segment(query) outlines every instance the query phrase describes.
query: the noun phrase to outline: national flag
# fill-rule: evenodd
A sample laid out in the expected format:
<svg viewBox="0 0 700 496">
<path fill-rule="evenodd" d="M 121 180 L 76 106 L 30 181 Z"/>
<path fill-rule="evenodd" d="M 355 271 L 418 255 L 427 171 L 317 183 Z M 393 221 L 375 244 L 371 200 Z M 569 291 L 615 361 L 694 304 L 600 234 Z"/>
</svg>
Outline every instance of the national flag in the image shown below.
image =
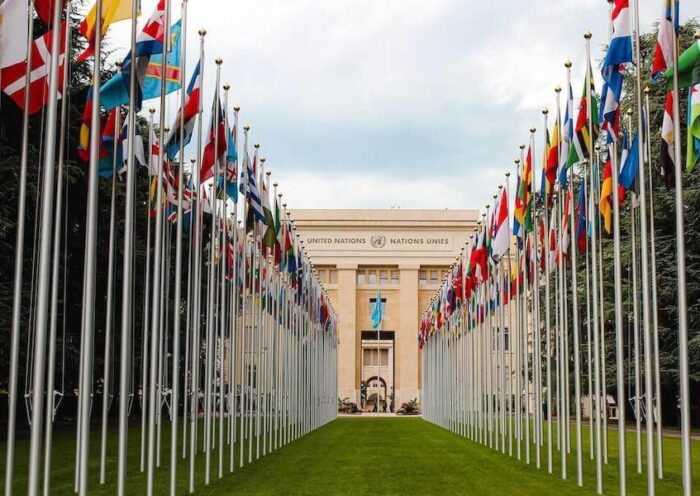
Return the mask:
<svg viewBox="0 0 700 496">
<path fill-rule="evenodd" d="M 106 152 L 106 157 L 99 162 L 99 177 L 108 178 L 113 176 L 113 170 L 119 159 L 118 155 L 119 145 L 119 135 L 117 129 L 117 123 L 120 113 L 120 109 L 113 109 L 108 115 L 107 119 L 101 132 L 101 145 Z"/>
<path fill-rule="evenodd" d="M 519 193 L 523 210 L 522 217 L 523 219 L 522 224 L 524 227 L 524 233 L 526 235 L 533 230 L 532 217 L 532 183 L 533 179 L 532 156 L 532 150 L 530 145 L 527 152 L 523 172 L 523 179 L 520 185 L 520 189 Z"/>
<path fill-rule="evenodd" d="M 695 84 L 689 90 L 688 114 L 687 145 L 687 158 L 686 167 L 688 172 L 692 171 L 700 160 L 700 84 Z"/>
<path fill-rule="evenodd" d="M 556 266 L 559 258 L 558 250 L 558 246 L 557 221 L 556 208 L 553 207 L 551 211 L 550 223 L 550 227 L 548 239 L 548 251 L 549 263 L 550 269 Z"/>
<path fill-rule="evenodd" d="M 505 188 L 503 188 L 501 194 L 501 198 L 497 205 L 494 217 L 495 219 L 495 234 L 492 243 L 492 252 L 494 257 L 500 258 L 508 252 L 510 245 L 510 228 L 509 221 L 508 200 Z"/>
<path fill-rule="evenodd" d="M 516 184 L 514 206 L 513 231 L 513 235 L 515 235 L 518 241 L 518 245 L 522 248 L 523 233 L 522 222 L 524 222 L 524 208 L 520 197 L 521 171 L 520 167 L 518 167 L 518 175 Z"/>
<path fill-rule="evenodd" d="M 120 134 L 120 141 L 121 143 L 119 161 L 122 165 L 119 174 L 123 173 L 129 165 L 128 161 L 129 135 L 129 113 L 126 114 Z M 133 149 L 134 155 L 134 161 L 137 166 L 147 166 L 145 155 L 145 150 L 143 140 L 139 130 L 139 126 L 135 124 L 134 143 Z"/>
<path fill-rule="evenodd" d="M 572 200 L 572 193 L 571 188 L 567 188 L 565 198 L 565 203 L 563 216 L 561 224 L 562 226 L 562 244 L 560 249 L 565 261 L 568 257 L 569 252 L 570 236 L 569 232 L 570 220 L 570 216 Z"/>
<path fill-rule="evenodd" d="M 233 131 L 229 127 L 228 117 L 224 108 L 224 120 L 226 128 L 226 151 L 224 161 L 224 168 L 226 176 L 225 183 L 223 175 L 219 176 L 219 184 L 221 189 L 226 191 L 226 194 L 235 204 L 238 200 L 238 162 L 236 137 L 237 133 L 235 123 Z"/>
<path fill-rule="evenodd" d="M 26 61 L 27 57 L 27 50 L 29 11 L 27 0 L 5 0 L 0 6 L 0 68 L 5 68 Z"/>
<path fill-rule="evenodd" d="M 560 185 L 564 188 L 568 188 L 568 164 L 567 164 L 571 146 L 574 136 L 574 124 L 573 117 L 574 113 L 573 92 L 571 84 L 569 82 L 568 89 L 568 94 L 566 104 L 565 116 L 563 121 L 561 145 L 559 161 L 560 166 L 559 179 Z"/>
<path fill-rule="evenodd" d="M 150 150 L 148 162 L 149 176 L 158 176 L 160 167 L 159 166 L 161 158 L 165 159 L 166 157 L 161 157 L 160 150 L 160 145 L 158 137 L 155 131 L 152 128 L 149 132 L 150 136 L 149 135 Z"/>
<path fill-rule="evenodd" d="M 274 253 L 275 263 L 281 271 L 285 270 L 284 262 L 285 262 L 283 254 L 285 240 L 284 225 L 279 203 L 279 197 L 275 197 L 275 227 L 276 237 Z"/>
<path fill-rule="evenodd" d="M 123 20 L 130 19 L 132 15 L 133 0 L 102 0 L 102 13 L 101 36 L 103 38 L 111 24 Z M 87 40 L 88 45 L 85 51 L 78 56 L 78 61 L 82 62 L 94 54 L 95 47 L 96 7 L 96 3 L 88 12 L 79 26 L 79 31 Z"/>
<path fill-rule="evenodd" d="M 378 289 L 377 296 L 375 302 L 372 312 L 371 317 L 373 329 L 379 332 L 383 318 L 383 307 L 382 302 L 381 291 L 379 287 Z"/>
<path fill-rule="evenodd" d="M 196 120 L 201 111 L 201 59 L 196 66 L 189 83 L 185 100 L 184 113 L 184 134 L 181 138 L 180 132 L 181 128 L 181 122 L 183 114 L 182 109 L 179 110 L 174 122 L 169 132 L 165 149 L 169 159 L 172 161 L 180 150 L 180 140 L 186 146 L 191 140 Z"/>
<path fill-rule="evenodd" d="M 271 208 L 269 198 L 269 181 L 263 177 L 263 171 L 261 167 L 260 176 L 261 197 L 262 203 L 262 208 L 264 216 L 264 222 L 265 228 L 262 239 L 263 246 L 268 249 L 274 248 L 276 237 L 274 217 Z"/>
<path fill-rule="evenodd" d="M 552 139 L 548 149 L 543 176 L 542 181 L 543 185 L 542 192 L 546 196 L 548 205 L 551 205 L 552 197 L 559 167 L 559 149 L 561 140 L 560 135 L 559 124 L 555 122 L 552 135 Z"/>
<path fill-rule="evenodd" d="M 619 186 L 625 190 L 636 190 L 635 185 L 640 166 L 639 147 L 639 135 L 636 133 L 631 146 L 627 152 L 622 163 L 619 176 Z"/>
<path fill-rule="evenodd" d="M 614 69 L 621 64 L 628 63 L 633 61 L 632 46 L 632 40 L 630 22 L 629 0 L 614 0 L 614 4 L 611 13 L 611 21 L 613 29 L 612 37 L 603 64 L 603 75 L 605 79 L 606 71 Z"/>
<path fill-rule="evenodd" d="M 665 101 L 661 133 L 662 142 L 660 148 L 661 152 L 660 163 L 661 168 L 660 171 L 662 177 L 667 188 L 673 188 L 675 184 L 674 145 L 675 136 L 674 135 L 674 118 L 673 91 L 668 91 Z"/>
<path fill-rule="evenodd" d="M 220 172 L 219 168 L 214 166 L 222 165 L 227 146 L 226 127 L 218 93 L 214 97 L 207 139 L 204 149 L 203 154 L 200 171 L 200 182 L 204 182 L 214 176 L 214 174 Z"/>
<path fill-rule="evenodd" d="M 679 0 L 663 0 L 664 7 L 663 16 L 659 24 L 658 35 L 652 67 L 652 77 L 656 80 L 667 68 L 672 66 L 674 35 L 674 30 L 678 34 L 679 26 Z"/>
<path fill-rule="evenodd" d="M 137 92 L 134 96 L 136 108 L 140 109 L 144 96 L 143 91 L 150 60 L 154 56 L 163 52 L 165 40 L 165 21 L 164 0 L 160 0 L 159 4 L 149 20 L 137 38 L 133 63 L 131 52 L 124 59 L 120 71 L 101 88 L 101 102 L 105 108 L 110 109 L 118 105 L 126 105 L 130 99 L 130 79 L 132 70 L 136 71 Z"/>
<path fill-rule="evenodd" d="M 161 94 L 161 83 L 165 78 L 165 93 L 169 94 L 178 90 L 181 88 L 181 21 L 179 20 L 170 27 L 169 38 L 170 40 L 166 57 L 165 77 L 163 79 L 163 65 L 162 44 L 161 51 L 155 53 L 150 57 L 143 84 L 142 92 L 144 101 L 154 98 L 159 98 Z"/>
<path fill-rule="evenodd" d="M 603 219 L 603 227 L 609 235 L 612 231 L 612 218 L 613 198 L 612 200 L 613 188 L 612 164 L 609 158 L 604 167 L 603 181 L 601 187 L 600 212 Z"/>
<path fill-rule="evenodd" d="M 584 83 L 578 116 L 575 127 L 572 144 L 567 161 L 567 168 L 580 162 L 584 159 L 590 157 L 593 144 L 597 140 L 598 126 L 598 112 L 595 94 L 594 81 L 592 75 L 591 67 L 589 64 Z M 593 136 L 591 136 L 588 124 L 589 119 L 588 112 L 589 101 L 591 108 L 591 119 L 593 130 Z"/>
<path fill-rule="evenodd" d="M 617 66 L 604 68 L 604 77 L 605 81 L 602 89 L 601 98 L 602 111 L 600 117 L 600 122 L 601 128 L 607 135 L 607 142 L 610 143 L 617 139 L 621 111 L 620 106 L 620 102 L 624 79 L 624 65 L 621 64 Z"/>
<path fill-rule="evenodd" d="M 680 88 L 689 87 L 694 85 L 700 83 L 700 38 L 693 40 L 692 45 L 681 54 L 678 59 L 678 76 Z M 673 68 L 671 65 L 664 73 L 667 83 L 667 89 L 671 90 L 673 86 Z"/>
<path fill-rule="evenodd" d="M 246 221 L 246 233 L 253 230 L 256 222 L 265 223 L 265 215 L 263 211 L 261 196 L 255 177 L 256 172 L 257 152 L 254 158 L 254 163 L 251 163 L 246 144 L 244 147 L 243 169 L 245 175 L 241 184 L 240 189 L 245 198 L 248 210 Z"/>
<path fill-rule="evenodd" d="M 52 96 L 48 94 L 53 34 L 53 29 L 34 41 L 32 47 L 29 105 L 28 111 L 30 115 L 42 109 L 50 97 L 59 98 L 63 90 L 63 75 L 65 67 L 65 43 L 66 25 L 65 20 L 60 26 L 58 72 L 58 93 Z M 20 109 L 24 109 L 25 102 L 27 59 L 0 69 L 0 82 L 2 91 L 10 97 Z"/>
</svg>

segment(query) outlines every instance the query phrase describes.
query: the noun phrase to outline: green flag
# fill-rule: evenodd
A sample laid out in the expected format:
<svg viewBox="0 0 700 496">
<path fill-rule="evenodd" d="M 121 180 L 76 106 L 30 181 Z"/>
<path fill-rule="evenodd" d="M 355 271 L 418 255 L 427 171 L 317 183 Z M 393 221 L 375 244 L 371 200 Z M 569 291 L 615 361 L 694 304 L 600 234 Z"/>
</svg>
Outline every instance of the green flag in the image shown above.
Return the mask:
<svg viewBox="0 0 700 496">
<path fill-rule="evenodd" d="M 680 56 L 678 60 L 678 66 L 679 88 L 689 87 L 694 85 L 700 83 L 700 39 L 698 39 L 686 50 Z M 667 87 L 669 91 L 673 88 L 673 67 L 669 67 L 664 74 L 667 82 Z"/>
</svg>

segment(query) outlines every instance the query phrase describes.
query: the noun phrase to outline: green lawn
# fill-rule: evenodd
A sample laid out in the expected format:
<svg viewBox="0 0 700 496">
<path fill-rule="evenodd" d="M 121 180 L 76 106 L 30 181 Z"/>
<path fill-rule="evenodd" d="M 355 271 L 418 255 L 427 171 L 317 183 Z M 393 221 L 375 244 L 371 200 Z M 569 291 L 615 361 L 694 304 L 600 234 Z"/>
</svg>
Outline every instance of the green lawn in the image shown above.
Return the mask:
<svg viewBox="0 0 700 496">
<path fill-rule="evenodd" d="M 266 495 L 398 494 L 543 495 L 594 494 L 594 467 L 584 450 L 586 461 L 583 490 L 575 485 L 575 458 L 569 458 L 569 480 L 560 480 L 558 461 L 555 457 L 554 475 L 546 474 L 546 451 L 542 453 L 543 469 L 534 468 L 534 450 L 531 466 L 449 432 L 417 418 L 341 418 L 274 453 L 232 474 L 228 473 L 228 446 L 226 451 L 224 479 L 217 479 L 218 455 L 212 455 L 212 482 L 208 487 L 203 484 L 203 453 L 198 453 L 196 494 L 211 495 L 243 494 Z M 55 436 L 52 484 L 53 494 L 72 494 L 74 431 L 60 428 Z M 665 442 L 666 478 L 657 485 L 657 494 L 680 494 L 679 455 L 679 439 L 667 438 Z M 138 431 L 135 426 L 130 432 L 130 461 L 127 494 L 144 494 L 145 479 L 138 471 L 139 449 Z M 99 464 L 99 430 L 95 427 L 92 438 L 90 494 L 115 494 L 114 484 L 99 486 L 97 480 Z M 617 494 L 616 434 L 610 429 L 610 464 L 604 467 L 606 494 Z M 158 470 L 156 484 L 159 494 L 167 494 L 169 468 L 169 441 L 164 428 L 162 468 Z M 26 493 L 26 439 L 18 443 L 16 494 Z M 634 471 L 634 453 L 629 451 L 628 490 L 629 495 L 646 494 L 645 478 Z M 116 443 L 112 429 L 107 479 L 113 482 L 116 469 Z M 700 442 L 695 442 L 693 446 L 696 457 L 694 480 L 696 491 L 700 488 Z M 181 463 L 178 494 L 187 494 L 186 464 Z M 628 435 L 629 447 L 633 448 L 633 435 Z M 4 445 L 0 457 L 4 465 Z"/>
</svg>

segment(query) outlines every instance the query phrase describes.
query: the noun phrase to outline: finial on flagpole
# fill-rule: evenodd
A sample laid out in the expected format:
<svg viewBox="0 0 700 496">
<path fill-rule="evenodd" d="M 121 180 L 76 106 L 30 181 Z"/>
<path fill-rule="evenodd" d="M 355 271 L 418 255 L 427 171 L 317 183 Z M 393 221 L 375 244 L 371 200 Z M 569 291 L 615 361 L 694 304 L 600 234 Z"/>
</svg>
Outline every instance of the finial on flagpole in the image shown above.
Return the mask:
<svg viewBox="0 0 700 496">
<path fill-rule="evenodd" d="M 235 112 L 239 112 L 240 111 L 240 107 L 239 105 L 235 105 L 233 108 Z"/>
<path fill-rule="evenodd" d="M 266 176 L 270 177 L 269 176 L 271 175 L 271 171 L 267 170 L 269 171 L 266 171 Z"/>
<path fill-rule="evenodd" d="M 545 107 L 542 111 L 543 115 L 548 115 L 548 111 L 549 112 L 548 108 Z"/>
<path fill-rule="evenodd" d="M 531 127 L 530 129 L 530 133 L 534 134 L 536 132 L 536 128 L 535 127 Z"/>
<path fill-rule="evenodd" d="M 589 40 L 592 38 L 592 34 L 591 32 L 587 30 L 584 34 L 584 39 Z"/>
<path fill-rule="evenodd" d="M 260 145 L 259 141 L 258 143 L 257 141 L 254 145 L 254 148 L 259 149 Z"/>
<path fill-rule="evenodd" d="M 152 116 L 155 112 L 155 108 L 151 107 L 150 109 L 149 107 L 149 112 Z"/>
<path fill-rule="evenodd" d="M 517 157 L 514 161 L 514 163 L 517 165 L 515 166 L 519 166 L 520 162 L 520 159 L 518 158 Z"/>
<path fill-rule="evenodd" d="M 567 59 L 564 64 L 565 68 L 569 69 L 570 68 L 572 67 L 572 63 L 571 61 Z"/>
<path fill-rule="evenodd" d="M 224 92 L 225 91 L 229 91 L 230 89 L 230 85 L 226 83 L 226 84 L 223 85 Z"/>
<path fill-rule="evenodd" d="M 649 86 L 645 86 L 644 90 L 643 90 L 645 95 L 651 94 L 650 93 L 651 90 L 650 90 Z"/>
<path fill-rule="evenodd" d="M 557 94 L 561 92 L 561 87 L 558 85 L 556 85 L 554 89 L 555 93 L 557 93 Z"/>
<path fill-rule="evenodd" d="M 265 157 L 261 157 L 261 159 L 260 160 L 263 165 L 266 162 L 266 158 Z M 259 147 L 259 144 L 257 144 L 256 148 Z"/>
<path fill-rule="evenodd" d="M 223 63 L 223 61 L 221 57 L 217 57 L 215 60 L 216 65 L 220 65 L 219 66 Z"/>
<path fill-rule="evenodd" d="M 198 31 L 199 36 L 202 37 L 206 36 L 207 32 L 207 30 L 203 28 L 200 28 Z"/>
<path fill-rule="evenodd" d="M 506 172 L 505 175 L 507 178 L 510 177 L 511 172 L 510 174 L 510 172 Z"/>
<path fill-rule="evenodd" d="M 273 183 L 273 187 L 277 188 L 276 187 L 279 185 L 277 184 L 279 183 L 275 182 Z M 278 196 L 281 196 L 281 194 L 278 194 Z"/>
<path fill-rule="evenodd" d="M 250 130 L 250 126 L 248 125 L 244 125 L 244 131 L 247 132 Z"/>
<path fill-rule="evenodd" d="M 632 109 L 628 109 L 626 112 L 626 115 L 631 117 L 633 113 Z"/>
<path fill-rule="evenodd" d="M 519 147 L 521 150 L 524 150 L 525 146 L 525 144 L 520 144 Z"/>
</svg>

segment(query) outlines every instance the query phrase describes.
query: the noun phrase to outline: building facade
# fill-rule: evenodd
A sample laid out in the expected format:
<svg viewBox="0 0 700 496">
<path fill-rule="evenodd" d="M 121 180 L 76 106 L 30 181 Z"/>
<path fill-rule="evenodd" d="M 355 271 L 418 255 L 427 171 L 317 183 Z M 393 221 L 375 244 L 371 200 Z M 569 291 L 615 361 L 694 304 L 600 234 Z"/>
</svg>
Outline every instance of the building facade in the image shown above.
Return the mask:
<svg viewBox="0 0 700 496">
<path fill-rule="evenodd" d="M 291 214 L 302 242 L 328 292 L 339 319 L 339 399 L 347 398 L 366 411 L 395 411 L 404 402 L 420 397 L 421 371 L 417 337 L 421 315 L 476 226 L 479 213 L 475 210 L 325 210 L 294 210 Z M 371 315 L 379 297 L 384 311 L 380 332 L 373 330 Z"/>
</svg>

